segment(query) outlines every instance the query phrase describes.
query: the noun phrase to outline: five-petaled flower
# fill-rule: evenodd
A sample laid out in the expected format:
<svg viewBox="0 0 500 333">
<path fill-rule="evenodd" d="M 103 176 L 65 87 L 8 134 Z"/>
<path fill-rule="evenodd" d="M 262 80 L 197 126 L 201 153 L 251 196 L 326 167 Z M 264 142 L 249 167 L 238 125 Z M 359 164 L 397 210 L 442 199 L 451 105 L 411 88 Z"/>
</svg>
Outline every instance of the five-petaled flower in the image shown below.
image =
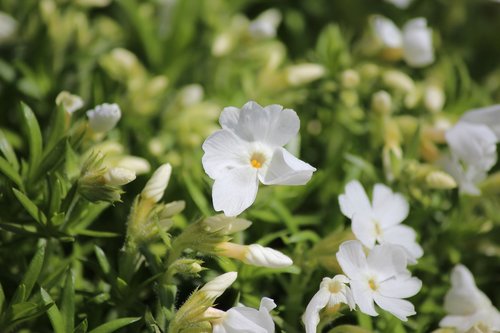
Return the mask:
<svg viewBox="0 0 500 333">
<path fill-rule="evenodd" d="M 407 262 L 405 254 L 401 247 L 387 244 L 377 245 L 365 256 L 362 245 L 359 241 L 347 241 L 340 245 L 339 253 L 335 254 L 342 269 L 349 279 L 354 300 L 363 313 L 373 316 L 377 316 L 373 301 L 383 309 L 391 313 L 401 320 L 406 321 L 408 316 L 416 314 L 413 304 L 403 299 L 416 295 L 421 288 L 422 283 L 418 278 L 412 277 L 410 273 L 406 268 Z"/>
<path fill-rule="evenodd" d="M 221 130 L 217 131 L 207 138 L 202 147 L 205 153 L 202 159 L 204 170 L 211 178 L 215 180 L 212 191 L 213 203 L 216 211 L 222 211 L 228 216 L 236 216 L 249 207 L 255 200 L 258 188 L 259 181 L 266 185 L 302 185 L 307 183 L 316 169 L 310 165 L 300 160 L 288 152 L 283 146 L 296 136 L 300 126 L 300 122 L 296 112 L 290 109 L 284 109 L 279 105 L 271 105 L 263 107 L 251 100 L 240 109 L 233 107 L 228 107 L 224 109 L 220 117 Z"/>
<path fill-rule="evenodd" d="M 382 184 L 375 184 L 373 192 L 373 202 L 371 203 L 362 185 L 357 181 L 350 181 L 345 188 L 345 193 L 339 196 L 339 202 L 341 210 L 344 215 L 352 220 L 352 230 L 357 239 L 361 241 L 368 248 L 372 249 L 376 243 L 382 244 L 386 243 L 398 245 L 404 248 L 410 263 L 416 263 L 416 259 L 420 258 L 423 254 L 423 250 L 415 240 L 417 235 L 413 229 L 400 223 L 408 216 L 409 210 L 409 205 L 405 198 L 399 193 L 393 193 L 391 189 Z"/>
</svg>

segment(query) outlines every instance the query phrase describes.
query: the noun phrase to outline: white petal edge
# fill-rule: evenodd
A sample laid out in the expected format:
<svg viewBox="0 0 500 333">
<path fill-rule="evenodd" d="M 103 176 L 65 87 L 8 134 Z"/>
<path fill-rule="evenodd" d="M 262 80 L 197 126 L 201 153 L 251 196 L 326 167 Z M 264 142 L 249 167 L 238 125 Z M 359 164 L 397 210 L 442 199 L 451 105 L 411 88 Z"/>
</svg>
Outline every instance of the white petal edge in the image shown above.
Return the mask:
<svg viewBox="0 0 500 333">
<path fill-rule="evenodd" d="M 259 174 L 259 177 L 262 183 L 266 185 L 303 185 L 307 183 L 316 169 L 307 163 L 304 162 L 289 153 L 286 149 L 280 147 L 275 149 L 269 166 L 264 175 Z"/>
<path fill-rule="evenodd" d="M 318 324 L 320 320 L 319 313 L 327 304 L 330 296 L 329 290 L 321 288 L 311 299 L 307 306 L 302 318 L 305 327 L 306 333 L 316 333 L 316 329 Z"/>
<path fill-rule="evenodd" d="M 340 208 L 342 212 L 346 217 L 351 218 L 356 213 L 371 214 L 372 210 L 370 202 L 368 197 L 362 185 L 356 180 L 354 180 L 345 185 L 345 193 L 339 196 L 339 202 Z"/>
</svg>

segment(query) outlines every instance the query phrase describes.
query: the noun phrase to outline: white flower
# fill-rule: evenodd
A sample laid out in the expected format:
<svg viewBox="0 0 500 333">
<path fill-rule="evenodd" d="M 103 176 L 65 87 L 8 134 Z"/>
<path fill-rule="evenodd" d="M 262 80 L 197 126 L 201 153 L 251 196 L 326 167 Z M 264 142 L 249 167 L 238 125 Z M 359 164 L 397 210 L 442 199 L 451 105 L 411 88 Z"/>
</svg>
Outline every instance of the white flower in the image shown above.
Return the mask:
<svg viewBox="0 0 500 333">
<path fill-rule="evenodd" d="M 425 18 L 416 18 L 407 22 L 403 28 L 403 56 L 408 65 L 415 67 L 423 67 L 429 65 L 434 62 L 434 52 L 432 42 L 432 30 L 427 27 L 427 22 Z"/>
<path fill-rule="evenodd" d="M 0 11 L 0 44 L 11 39 L 15 33 L 17 29 L 17 22 L 14 18 L 9 15 L 5 13 Z"/>
<path fill-rule="evenodd" d="M 387 243 L 401 246 L 404 249 L 410 263 L 415 263 L 417 259 L 423 255 L 423 251 L 419 244 L 415 241 L 416 237 L 415 231 L 411 228 L 400 223 L 408 216 L 409 210 L 409 205 L 405 198 L 399 193 L 393 193 L 391 189 L 384 185 L 380 184 L 375 184 L 373 192 L 373 200 L 371 204 L 363 186 L 355 180 L 348 183 L 345 188 L 345 193 L 339 196 L 339 202 L 341 210 L 344 215 L 352 220 L 352 230 L 357 239 L 361 241 L 366 247 L 372 249 L 376 242 L 383 244 Z"/>
<path fill-rule="evenodd" d="M 302 320 L 305 326 L 306 333 L 316 333 L 316 328 L 320 320 L 319 313 L 324 307 L 333 308 L 337 307 L 342 303 L 347 304 L 351 310 L 356 306 L 350 288 L 346 285 L 349 283 L 349 279 L 344 275 L 340 274 L 332 278 L 323 278 L 322 282 L 321 282 L 319 291 L 312 297 L 302 317 Z"/>
<path fill-rule="evenodd" d="M 339 251 L 336 255 L 343 272 L 348 276 L 354 300 L 363 313 L 373 316 L 377 316 L 373 302 L 383 309 L 391 313 L 401 320 L 406 321 L 408 316 L 416 314 L 414 307 L 409 301 L 402 299 L 414 296 L 421 289 L 422 283 L 418 278 L 412 277 L 406 269 L 406 262 L 405 253 L 400 247 L 386 244 L 375 246 L 370 252 L 367 257 L 363 251 L 362 244 L 358 241 L 347 241 L 340 245 Z"/>
<path fill-rule="evenodd" d="M 269 312 L 277 306 L 271 298 L 263 297 L 260 304 L 259 310 L 244 306 L 240 306 L 231 308 L 218 319 L 213 322 L 213 333 L 275 333 L 275 325 Z"/>
<path fill-rule="evenodd" d="M 480 124 L 471 124 L 464 121 L 459 121 L 455 126 L 445 132 L 445 137 L 450 149 L 451 155 L 443 158 L 441 162 L 445 168 L 455 179 L 459 185 L 461 192 L 473 195 L 479 195 L 480 191 L 476 185 L 487 177 L 487 173 L 496 163 L 497 159 L 496 144 L 498 140 L 494 132 L 488 126 Z"/>
<path fill-rule="evenodd" d="M 229 272 L 221 275 L 215 278 L 204 285 L 199 291 L 205 293 L 208 297 L 215 298 L 219 297 L 237 278 L 237 272 Z"/>
<path fill-rule="evenodd" d="M 235 216 L 241 213 L 253 203 L 256 197 L 259 181 L 267 185 L 302 185 L 307 183 L 316 169 L 308 164 L 298 159 L 282 147 L 298 133 L 300 122 L 296 112 L 290 109 L 284 109 L 278 105 L 272 105 L 263 107 L 252 101 L 247 103 L 240 109 L 233 107 L 228 107 L 224 109 L 220 117 L 220 123 L 223 129 L 216 132 L 206 139 L 202 147 L 205 153 L 202 159 L 204 170 L 210 177 L 215 180 L 212 191 L 213 202 L 215 211 L 222 211 L 229 216 Z"/>
<path fill-rule="evenodd" d="M 251 35 L 255 38 L 272 38 L 276 36 L 277 30 L 282 18 L 282 16 L 279 10 L 273 8 L 265 11 L 259 15 L 256 19 L 252 21 L 249 27 L 249 31 Z"/>
<path fill-rule="evenodd" d="M 160 201 L 163 196 L 164 192 L 168 185 L 172 170 L 171 164 L 167 163 L 160 166 L 154 173 L 149 180 L 140 195 L 144 198 L 148 198 L 156 202 Z"/>
<path fill-rule="evenodd" d="M 423 67 L 429 65 L 434 62 L 434 52 L 432 42 L 432 30 L 427 27 L 427 22 L 425 18 L 416 18 L 409 21 L 404 25 L 402 31 L 389 19 L 380 15 L 376 15 L 373 19 L 372 23 L 373 29 L 375 33 L 386 48 L 395 49 L 402 49 L 404 61 L 411 67 Z"/>
<path fill-rule="evenodd" d="M 405 9 L 414 1 L 412 0 L 385 0 L 386 2 L 391 3 L 395 6 L 401 9 Z"/>
<path fill-rule="evenodd" d="M 89 119 L 89 127 L 96 132 L 107 132 L 114 128 L 117 123 L 121 117 L 121 112 L 120 107 L 116 104 L 111 104 L 105 103 L 95 107 L 95 108 L 86 112 L 87 116 Z"/>
<path fill-rule="evenodd" d="M 258 244 L 242 245 L 229 242 L 223 242 L 217 245 L 218 255 L 224 256 L 237 259 L 251 265 L 263 267 L 276 268 L 280 268 L 287 267 L 293 264 L 293 262 L 289 257 L 278 251 L 268 247 L 264 247 Z"/>
<path fill-rule="evenodd" d="M 80 96 L 76 95 L 74 95 L 66 91 L 62 91 L 57 95 L 56 100 L 56 104 L 58 105 L 62 105 L 67 113 L 71 114 L 83 107 L 84 103 Z"/>
<path fill-rule="evenodd" d="M 477 324 L 482 325 L 493 331 L 500 331 L 500 312 L 494 307 L 489 299 L 482 291 L 477 288 L 471 273 L 464 265 L 458 265 L 453 268 L 451 279 L 451 289 L 446 293 L 444 307 L 448 315 L 442 319 L 439 325 L 442 327 L 455 327 L 458 333 L 464 333 L 473 327 Z"/>
<path fill-rule="evenodd" d="M 490 106 L 471 110 L 467 112 L 461 117 L 461 121 L 473 124 L 481 124 L 487 126 L 490 130 L 494 132 L 496 136 L 498 141 L 500 141 L 500 104 Z"/>
</svg>

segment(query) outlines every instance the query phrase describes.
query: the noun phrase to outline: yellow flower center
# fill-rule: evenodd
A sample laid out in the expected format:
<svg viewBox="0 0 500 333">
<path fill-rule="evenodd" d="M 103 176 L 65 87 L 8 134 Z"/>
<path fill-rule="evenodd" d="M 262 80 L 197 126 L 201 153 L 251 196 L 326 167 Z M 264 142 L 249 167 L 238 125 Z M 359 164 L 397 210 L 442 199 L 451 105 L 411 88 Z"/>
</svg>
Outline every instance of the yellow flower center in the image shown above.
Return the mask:
<svg viewBox="0 0 500 333">
<path fill-rule="evenodd" d="M 341 288 L 342 288 L 342 284 L 338 282 L 333 282 L 329 283 L 329 291 L 332 293 L 336 293 L 340 292 Z"/>
<path fill-rule="evenodd" d="M 374 291 L 376 291 L 378 289 L 378 285 L 377 284 L 373 278 L 370 278 L 368 281 L 369 287 Z"/>
<path fill-rule="evenodd" d="M 374 221 L 375 227 L 375 232 L 377 237 L 382 235 L 382 229 L 378 221 Z"/>
<path fill-rule="evenodd" d="M 265 161 L 265 156 L 261 153 L 253 153 L 250 159 L 250 163 L 252 167 L 258 169 L 262 167 Z"/>
</svg>

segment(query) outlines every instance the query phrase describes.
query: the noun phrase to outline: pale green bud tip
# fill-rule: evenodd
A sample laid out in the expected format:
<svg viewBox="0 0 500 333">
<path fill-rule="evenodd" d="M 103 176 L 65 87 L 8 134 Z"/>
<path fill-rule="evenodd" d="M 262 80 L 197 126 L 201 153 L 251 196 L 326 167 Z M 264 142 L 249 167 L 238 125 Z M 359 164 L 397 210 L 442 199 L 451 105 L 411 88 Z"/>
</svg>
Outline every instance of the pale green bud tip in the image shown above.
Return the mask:
<svg viewBox="0 0 500 333">
<path fill-rule="evenodd" d="M 424 104 L 427 110 L 434 113 L 441 111 L 445 103 L 445 95 L 443 89 L 435 85 L 431 85 L 426 88 L 424 94 Z"/>
<path fill-rule="evenodd" d="M 290 85 L 295 86 L 306 84 L 310 82 L 314 81 L 324 76 L 326 72 L 325 68 L 318 64 L 308 63 L 300 64 L 291 66 L 287 68 L 287 80 Z"/>
<path fill-rule="evenodd" d="M 226 289 L 230 287 L 232 283 L 236 280 L 237 276 L 237 272 L 229 272 L 219 276 L 205 284 L 200 290 L 200 292 L 204 292 L 208 297 L 216 298 L 220 296 Z"/>
<path fill-rule="evenodd" d="M 72 94 L 66 91 L 61 91 L 56 98 L 56 105 L 61 106 L 62 106 L 67 113 L 71 114 L 83 107 L 84 103 L 81 97 Z"/>
<path fill-rule="evenodd" d="M 395 70 L 387 70 L 383 75 L 383 80 L 384 84 L 391 88 L 396 90 L 400 90 L 408 93 L 412 92 L 415 88 L 415 84 L 413 80 L 406 74 L 402 72 Z"/>
<path fill-rule="evenodd" d="M 442 171 L 431 171 L 426 177 L 426 182 L 429 187 L 437 189 L 452 189 L 456 187 L 457 185 L 456 181 L 448 174 Z"/>
<path fill-rule="evenodd" d="M 341 75 L 341 79 L 342 85 L 346 88 L 355 88 L 360 82 L 360 77 L 357 71 L 350 69 L 349 70 L 345 70 Z"/>
<path fill-rule="evenodd" d="M 104 178 L 105 182 L 109 185 L 115 186 L 119 186 L 127 184 L 131 182 L 136 179 L 136 174 L 134 171 L 124 168 L 111 168 L 105 173 Z"/>
<path fill-rule="evenodd" d="M 185 201 L 179 200 L 181 201 L 174 201 L 167 204 L 166 203 L 164 207 L 160 214 L 160 219 L 164 219 L 169 218 L 180 213 L 181 212 L 185 209 Z"/>
<path fill-rule="evenodd" d="M 92 130 L 96 132 L 107 132 L 114 128 L 120 119 L 121 117 L 121 112 L 120 107 L 116 104 L 111 104 L 105 103 L 95 107 L 95 108 L 86 112 L 87 116 L 89 120 L 89 125 Z"/>
<path fill-rule="evenodd" d="M 171 164 L 167 163 L 160 166 L 154 173 L 150 179 L 147 183 L 141 194 L 143 198 L 147 198 L 152 200 L 157 203 L 162 197 L 166 188 L 168 185 L 172 170 Z"/>
<path fill-rule="evenodd" d="M 372 109 L 376 112 L 383 114 L 387 114 L 391 112 L 392 106 L 392 100 L 391 96 L 388 92 L 381 90 L 383 91 L 379 91 L 372 95 L 371 104 Z"/>
<path fill-rule="evenodd" d="M 205 230 L 209 232 L 219 232 L 225 235 L 232 234 L 247 229 L 253 222 L 240 218 L 228 217 L 223 214 L 220 214 L 215 216 L 209 217 L 204 220 Z"/>
</svg>

